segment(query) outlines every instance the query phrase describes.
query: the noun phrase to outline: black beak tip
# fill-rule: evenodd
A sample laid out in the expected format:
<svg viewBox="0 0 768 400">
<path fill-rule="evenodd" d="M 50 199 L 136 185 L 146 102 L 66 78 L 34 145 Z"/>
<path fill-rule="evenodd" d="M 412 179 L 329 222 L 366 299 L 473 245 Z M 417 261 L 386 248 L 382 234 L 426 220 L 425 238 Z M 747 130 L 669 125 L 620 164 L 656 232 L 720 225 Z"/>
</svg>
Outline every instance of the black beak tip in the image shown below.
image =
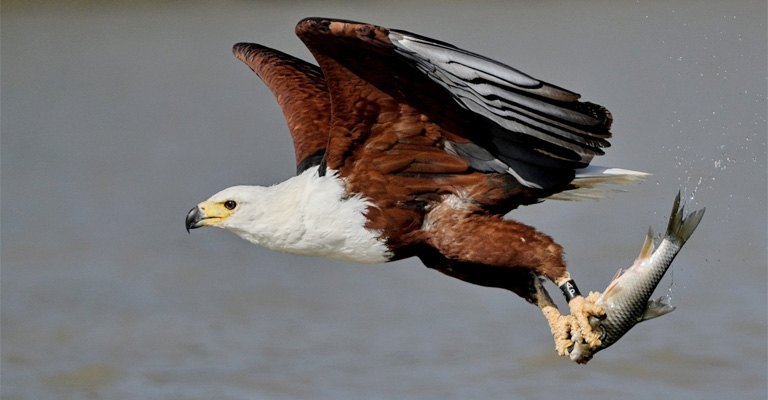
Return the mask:
<svg viewBox="0 0 768 400">
<path fill-rule="evenodd" d="M 187 232 L 191 234 L 190 230 L 199 227 L 198 223 L 200 219 L 200 212 L 198 207 L 193 207 L 188 213 L 185 220 L 185 227 Z"/>
</svg>

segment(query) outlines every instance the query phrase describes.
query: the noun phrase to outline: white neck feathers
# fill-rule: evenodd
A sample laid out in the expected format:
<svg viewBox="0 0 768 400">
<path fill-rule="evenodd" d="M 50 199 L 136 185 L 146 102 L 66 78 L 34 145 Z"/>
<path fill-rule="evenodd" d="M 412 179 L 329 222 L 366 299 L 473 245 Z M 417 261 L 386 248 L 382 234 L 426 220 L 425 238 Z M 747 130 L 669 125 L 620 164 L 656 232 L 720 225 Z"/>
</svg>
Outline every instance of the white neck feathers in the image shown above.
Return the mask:
<svg viewBox="0 0 768 400">
<path fill-rule="evenodd" d="M 270 187 L 242 186 L 226 189 L 238 192 L 240 209 L 222 223 L 223 227 L 252 242 L 274 250 L 290 253 L 366 263 L 380 263 L 388 261 L 392 255 L 379 237 L 380 233 L 365 228 L 367 221 L 365 214 L 368 208 L 374 206 L 359 195 L 349 196 L 345 190 L 344 183 L 334 171 L 328 170 L 325 176 L 318 175 L 316 166 L 297 176 Z"/>
</svg>

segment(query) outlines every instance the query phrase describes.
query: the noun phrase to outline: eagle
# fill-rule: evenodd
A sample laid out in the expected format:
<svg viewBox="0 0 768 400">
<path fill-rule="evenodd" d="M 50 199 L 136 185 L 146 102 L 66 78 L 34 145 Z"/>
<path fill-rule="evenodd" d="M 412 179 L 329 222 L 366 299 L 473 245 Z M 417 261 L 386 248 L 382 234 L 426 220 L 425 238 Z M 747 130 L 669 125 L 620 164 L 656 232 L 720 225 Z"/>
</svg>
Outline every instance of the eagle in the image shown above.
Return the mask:
<svg viewBox="0 0 768 400">
<path fill-rule="evenodd" d="M 629 184 L 642 180 L 646 174 L 630 170 L 590 166 L 591 160 L 609 146 L 612 117 L 607 109 L 594 103 L 578 101 L 581 95 L 533 77 L 500 62 L 434 39 L 405 31 L 339 19 L 308 18 L 297 23 L 296 34 L 310 50 L 318 66 L 259 44 L 237 43 L 232 52 L 261 78 L 273 93 L 287 121 L 296 154 L 297 175 L 273 186 L 235 186 L 222 190 L 190 210 L 186 217 L 186 230 L 207 226 L 226 229 L 253 243 L 282 252 L 364 263 L 383 263 L 417 256 L 425 266 L 473 284 L 510 290 L 540 308 L 549 325 L 558 355 L 567 356 L 577 334 L 590 346 L 600 346 L 600 335 L 589 326 L 588 317 L 604 317 L 604 309 L 594 304 L 600 293 L 581 294 L 566 268 L 562 247 L 535 228 L 504 217 L 515 208 L 549 199 L 581 200 L 604 197 L 614 184 Z M 561 289 L 571 314 L 561 314 L 542 284 L 548 279 Z"/>
</svg>

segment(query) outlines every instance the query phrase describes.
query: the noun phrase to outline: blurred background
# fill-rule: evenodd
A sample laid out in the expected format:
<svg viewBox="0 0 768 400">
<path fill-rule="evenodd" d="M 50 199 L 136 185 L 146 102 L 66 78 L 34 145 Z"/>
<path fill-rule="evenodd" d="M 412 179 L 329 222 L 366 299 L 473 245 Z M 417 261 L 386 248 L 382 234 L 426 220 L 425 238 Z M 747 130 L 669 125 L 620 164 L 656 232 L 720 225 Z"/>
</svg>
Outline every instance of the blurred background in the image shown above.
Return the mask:
<svg viewBox="0 0 768 400">
<path fill-rule="evenodd" d="M 766 1 L 505 2 L 429 1 L 352 2 L 163 1 L 6 1 L 1 10 L 2 326 L 2 399 L 430 399 L 585 398 L 765 399 L 767 381 L 766 150 Z M 675 193 L 681 189 L 690 208 L 708 207 L 702 224 L 676 260 L 658 292 L 671 292 L 677 312 L 640 325 L 585 367 L 556 356 L 548 326 L 538 310 L 509 292 L 469 285 L 423 267 L 416 259 L 371 266 L 280 254 L 254 246 L 225 231 L 206 229 L 187 234 L 182 223 L 188 210 L 218 190 L 236 184 L 272 184 L 291 177 L 295 169 L 292 146 L 282 114 L 270 92 L 229 50 L 236 41 L 258 42 L 311 61 L 310 54 L 293 34 L 295 23 L 307 15 L 344 18 L 417 32 L 496 59 L 534 76 L 572 90 L 610 109 L 615 117 L 613 146 L 596 163 L 653 173 L 645 183 L 594 204 L 549 201 L 509 214 L 553 236 L 566 250 L 570 271 L 584 291 L 604 289 L 617 268 L 629 266 L 638 253 L 648 226 L 663 232 Z"/>
</svg>

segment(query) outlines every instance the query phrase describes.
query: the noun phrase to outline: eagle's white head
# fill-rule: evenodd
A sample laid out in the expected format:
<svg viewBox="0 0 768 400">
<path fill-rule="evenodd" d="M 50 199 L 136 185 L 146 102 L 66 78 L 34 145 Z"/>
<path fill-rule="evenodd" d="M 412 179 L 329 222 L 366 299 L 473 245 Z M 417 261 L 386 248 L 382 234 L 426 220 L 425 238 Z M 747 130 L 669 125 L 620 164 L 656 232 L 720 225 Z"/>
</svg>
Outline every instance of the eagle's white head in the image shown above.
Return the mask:
<svg viewBox="0 0 768 400">
<path fill-rule="evenodd" d="M 256 228 L 254 224 L 261 220 L 261 215 L 264 211 L 264 204 L 269 204 L 264 201 L 264 193 L 266 188 L 258 186 L 233 186 L 217 193 L 188 212 L 186 220 L 186 226 L 187 230 L 208 226 L 226 229 L 242 235 L 239 231 L 251 231 Z"/>
<path fill-rule="evenodd" d="M 366 229 L 367 220 L 366 213 L 371 203 L 359 196 L 349 196 L 345 191 L 343 183 L 334 172 L 319 177 L 316 166 L 282 183 L 267 187 L 255 186 L 235 186 L 222 190 L 188 212 L 186 219 L 187 230 L 208 226 L 226 229 L 251 242 L 275 250 L 290 253 L 369 263 L 387 262 L 392 256 L 378 232 Z"/>
</svg>

